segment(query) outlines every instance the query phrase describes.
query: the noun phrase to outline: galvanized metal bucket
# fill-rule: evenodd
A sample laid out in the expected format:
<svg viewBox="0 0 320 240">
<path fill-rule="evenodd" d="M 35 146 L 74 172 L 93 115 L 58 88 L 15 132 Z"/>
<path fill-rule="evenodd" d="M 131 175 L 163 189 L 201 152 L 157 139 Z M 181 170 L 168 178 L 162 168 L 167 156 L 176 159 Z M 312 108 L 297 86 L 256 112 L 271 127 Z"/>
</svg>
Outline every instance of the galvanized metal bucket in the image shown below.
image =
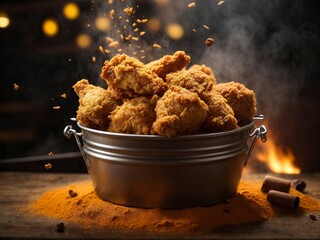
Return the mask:
<svg viewBox="0 0 320 240">
<path fill-rule="evenodd" d="M 96 194 L 102 199 L 114 203 L 127 206 L 147 208 L 162 208 L 166 209 L 181 208 L 210 205 L 221 202 L 235 195 L 240 181 L 243 169 L 247 162 L 257 139 L 261 137 L 262 141 L 266 141 L 266 128 L 262 125 L 252 130 L 255 120 L 264 118 L 261 116 L 254 118 L 253 122 L 238 129 L 226 132 L 206 134 L 189 135 L 170 138 L 153 135 L 145 135 L 123 134 L 95 130 L 82 126 L 78 121 L 77 125 L 82 130 L 79 134 L 71 125 L 65 126 L 64 135 L 69 138 L 73 135 L 77 142 L 81 153 L 86 163 L 87 168 L 92 180 Z M 249 137 L 253 137 L 250 148 L 246 145 Z"/>
</svg>

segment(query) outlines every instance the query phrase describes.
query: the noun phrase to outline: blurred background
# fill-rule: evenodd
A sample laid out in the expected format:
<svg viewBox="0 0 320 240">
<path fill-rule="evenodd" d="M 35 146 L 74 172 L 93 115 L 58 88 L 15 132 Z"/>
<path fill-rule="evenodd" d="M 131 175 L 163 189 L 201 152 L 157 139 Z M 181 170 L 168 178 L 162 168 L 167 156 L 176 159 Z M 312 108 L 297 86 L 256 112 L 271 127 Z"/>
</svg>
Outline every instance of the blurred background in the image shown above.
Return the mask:
<svg viewBox="0 0 320 240">
<path fill-rule="evenodd" d="M 106 87 L 105 83 L 99 77 L 103 62 L 118 53 L 125 53 L 146 62 L 156 59 L 166 54 L 171 54 L 178 50 L 184 50 L 192 57 L 192 64 L 206 64 L 213 69 L 218 82 L 238 81 L 255 91 L 258 103 L 258 113 L 266 115 L 263 123 L 268 127 L 268 144 L 259 144 L 247 168 L 254 172 L 277 171 L 290 173 L 307 172 L 315 172 L 320 170 L 319 90 L 320 80 L 320 28 L 320 2 L 316 0 L 227 0 L 223 1 L 209 0 L 188 1 L 158 0 L 115 1 L 77 0 L 72 1 L 58 0 L 1 0 L 0 7 L 0 170 L 52 171 L 85 172 L 85 165 L 81 158 L 74 140 L 67 140 L 63 135 L 63 129 L 76 114 L 78 99 L 72 89 L 72 85 L 84 77 L 94 84 Z M 105 37 L 110 37 L 119 42 L 119 48 L 109 47 Z M 269 162 L 273 155 L 277 155 L 281 167 L 272 167 Z M 214 43 L 211 47 L 205 44 L 206 38 L 214 38 Z M 289 169 L 281 161 L 289 158 Z M 51 168 L 44 168 L 46 163 L 52 163 Z M 134 12 L 124 12 L 132 7 Z M 148 19 L 142 23 L 137 20 Z M 161 48 L 152 46 L 157 43 Z"/>
</svg>

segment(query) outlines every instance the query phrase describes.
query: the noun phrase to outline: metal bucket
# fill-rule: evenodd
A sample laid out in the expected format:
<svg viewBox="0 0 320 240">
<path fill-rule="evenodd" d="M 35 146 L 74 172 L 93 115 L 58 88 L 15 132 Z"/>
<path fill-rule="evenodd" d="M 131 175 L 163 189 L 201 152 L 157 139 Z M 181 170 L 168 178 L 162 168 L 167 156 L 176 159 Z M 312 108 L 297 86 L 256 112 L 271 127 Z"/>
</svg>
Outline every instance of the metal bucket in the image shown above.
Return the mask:
<svg viewBox="0 0 320 240">
<path fill-rule="evenodd" d="M 266 128 L 262 125 L 252 131 L 253 122 L 238 129 L 226 132 L 180 136 L 172 138 L 152 135 L 121 134 L 96 130 L 85 127 L 78 123 L 81 133 L 76 132 L 71 125 L 65 126 L 64 135 L 69 138 L 74 135 L 82 155 L 85 161 L 97 195 L 102 199 L 117 204 L 134 207 L 151 208 L 157 207 L 167 209 L 212 205 L 223 201 L 235 195 L 240 181 L 243 169 L 247 162 L 257 139 L 261 137 L 262 141 L 266 140 Z M 249 137 L 253 137 L 250 149 L 247 144 Z M 254 119 L 263 119 L 263 115 Z"/>
</svg>

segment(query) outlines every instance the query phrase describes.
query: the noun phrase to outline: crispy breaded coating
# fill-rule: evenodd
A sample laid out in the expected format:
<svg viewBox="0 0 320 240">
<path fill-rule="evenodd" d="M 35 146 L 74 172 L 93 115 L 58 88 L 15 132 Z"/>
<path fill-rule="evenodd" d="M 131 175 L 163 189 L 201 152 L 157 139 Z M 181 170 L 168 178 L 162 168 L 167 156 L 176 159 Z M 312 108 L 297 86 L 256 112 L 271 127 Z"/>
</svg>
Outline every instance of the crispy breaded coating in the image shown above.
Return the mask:
<svg viewBox="0 0 320 240">
<path fill-rule="evenodd" d="M 208 106 L 201 100 L 197 94 L 179 86 L 171 86 L 167 92 L 159 99 L 156 105 L 155 112 L 156 110 L 156 120 L 153 124 L 151 133 L 169 137 L 173 137 L 179 135 L 192 134 L 198 130 L 205 119 L 207 115 L 208 110 Z"/>
<path fill-rule="evenodd" d="M 108 91 L 100 87 L 89 84 L 88 80 L 82 79 L 73 85 L 73 89 L 79 97 L 79 106 L 77 112 L 77 118 L 79 122 L 83 125 L 87 127 L 103 130 L 106 130 L 109 124 L 108 115 L 122 102 L 115 98 L 108 93 Z"/>
<path fill-rule="evenodd" d="M 168 88 L 165 82 L 155 73 L 148 68 L 141 62 L 138 59 L 130 57 L 124 54 L 118 54 L 108 61 L 105 61 L 102 70 L 101 77 L 107 82 L 109 90 L 115 92 L 119 96 L 123 98 L 132 98 L 140 96 L 152 96 L 155 94 L 161 96 Z"/>
<path fill-rule="evenodd" d="M 169 87 L 170 86 L 175 85 L 180 86 L 187 89 L 192 92 L 197 93 L 202 100 L 203 100 L 204 94 L 209 93 L 213 88 L 215 83 L 210 76 L 209 76 L 205 73 L 201 71 L 193 69 L 189 70 L 183 70 L 178 72 L 170 73 L 166 75 L 166 81 Z"/>
<path fill-rule="evenodd" d="M 151 127 L 156 118 L 156 115 L 154 109 L 159 96 L 155 95 L 149 100 L 145 97 L 140 97 L 134 98 L 125 102 L 120 106 L 119 106 L 113 111 L 109 117 L 110 121 L 110 125 L 109 126 L 108 131 L 112 132 L 132 134 L 141 134 L 143 135 L 150 134 Z"/>
<path fill-rule="evenodd" d="M 210 77 L 214 83 L 215 85 L 216 83 L 216 79 L 215 77 L 212 69 L 204 64 L 201 65 L 195 64 L 193 65 L 188 69 L 191 70 L 197 70 L 201 71 L 205 73 L 209 76 L 210 76 Z"/>
<path fill-rule="evenodd" d="M 202 129 L 211 132 L 220 132 L 232 130 L 238 128 L 237 121 L 237 120 L 234 115 L 234 113 L 231 107 L 227 104 L 227 100 L 221 95 L 217 92 L 216 91 L 212 91 L 205 95 L 204 100 L 208 106 L 209 110 L 208 114 L 203 124 L 202 125 Z"/>
<path fill-rule="evenodd" d="M 252 121 L 253 117 L 256 113 L 256 100 L 255 93 L 251 90 L 245 87 L 243 84 L 231 81 L 233 82 L 216 84 L 215 88 L 227 101 L 233 110 L 234 114 L 238 121 L 239 126 L 244 126 Z"/>
<path fill-rule="evenodd" d="M 172 55 L 166 55 L 161 58 L 157 60 L 155 60 L 145 65 L 149 68 L 154 72 L 161 78 L 164 80 L 167 74 L 173 72 L 179 71 L 181 70 L 189 64 L 191 60 L 190 56 L 188 55 L 183 51 L 177 51 Z"/>
</svg>

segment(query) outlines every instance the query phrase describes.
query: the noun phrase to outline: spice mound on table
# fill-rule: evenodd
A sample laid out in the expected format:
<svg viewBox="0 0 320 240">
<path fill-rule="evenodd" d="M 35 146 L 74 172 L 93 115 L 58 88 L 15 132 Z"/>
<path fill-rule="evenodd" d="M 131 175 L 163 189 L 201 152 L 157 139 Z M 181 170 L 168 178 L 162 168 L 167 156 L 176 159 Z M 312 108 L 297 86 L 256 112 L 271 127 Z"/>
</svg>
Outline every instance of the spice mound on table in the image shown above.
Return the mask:
<svg viewBox="0 0 320 240">
<path fill-rule="evenodd" d="M 187 234 L 194 234 L 208 232 L 221 227 L 261 221 L 280 216 L 285 213 L 296 214 L 302 214 L 305 212 L 320 212 L 320 202 L 293 189 L 294 194 L 299 196 L 301 200 L 300 206 L 294 211 L 278 208 L 267 202 L 266 193 L 260 191 L 261 183 L 242 181 L 236 195 L 223 203 L 205 207 L 199 207 L 171 210 L 165 210 L 157 208 L 151 209 L 134 208 L 117 205 L 102 200 L 97 197 L 90 181 L 79 182 L 72 185 L 52 190 L 45 193 L 28 207 L 30 212 L 55 218 L 65 222 L 73 222 L 79 224 L 85 228 L 93 228 L 102 227 L 125 232 L 136 231 L 143 231 L 158 234 L 168 233 Z M 70 190 L 78 194 L 73 197 L 69 195 Z"/>
</svg>

